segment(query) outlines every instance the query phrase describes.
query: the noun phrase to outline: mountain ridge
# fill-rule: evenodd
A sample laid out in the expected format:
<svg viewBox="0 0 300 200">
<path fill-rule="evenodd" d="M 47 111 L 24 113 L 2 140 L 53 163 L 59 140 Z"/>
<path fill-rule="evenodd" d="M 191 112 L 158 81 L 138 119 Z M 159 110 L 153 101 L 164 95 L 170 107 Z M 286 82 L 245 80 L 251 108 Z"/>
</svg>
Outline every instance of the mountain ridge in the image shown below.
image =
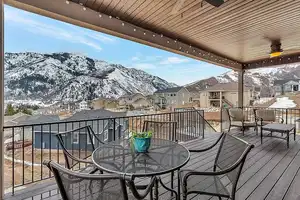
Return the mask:
<svg viewBox="0 0 300 200">
<path fill-rule="evenodd" d="M 151 75 L 141 70 L 133 68 L 127 68 L 119 64 L 113 64 L 100 60 L 90 58 L 86 56 L 73 53 L 62 52 L 58 53 L 47 53 L 23 52 L 21 53 L 5 53 L 5 95 L 6 99 L 31 100 L 50 100 L 66 101 L 91 100 L 99 97 L 110 98 L 117 98 L 123 95 L 140 92 L 145 95 L 151 94 L 157 90 L 176 86 L 176 84 L 167 82 L 159 77 Z"/>
<path fill-rule="evenodd" d="M 262 68 L 249 70 L 245 71 L 244 77 L 244 81 L 245 85 L 255 87 L 260 89 L 260 97 L 268 97 L 274 95 L 274 88 L 272 88 L 273 84 L 275 80 L 284 79 L 300 79 L 300 63 L 295 63 L 297 64 L 292 64 L 279 66 L 275 68 Z M 218 83 L 222 83 L 237 82 L 238 80 L 238 72 L 233 71 L 231 70 L 220 75 L 211 77 L 197 81 L 192 84 L 187 84 L 186 86 L 188 90 L 196 92 L 203 90 L 207 87 L 213 86 Z"/>
</svg>

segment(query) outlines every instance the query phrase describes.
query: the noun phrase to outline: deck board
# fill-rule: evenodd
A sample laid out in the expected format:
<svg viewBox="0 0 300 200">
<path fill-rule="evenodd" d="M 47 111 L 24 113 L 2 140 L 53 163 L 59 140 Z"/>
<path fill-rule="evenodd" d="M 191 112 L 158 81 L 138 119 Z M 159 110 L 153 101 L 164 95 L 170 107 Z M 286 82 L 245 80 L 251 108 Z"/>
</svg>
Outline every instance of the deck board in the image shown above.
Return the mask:
<svg viewBox="0 0 300 200">
<path fill-rule="evenodd" d="M 265 137 L 262 145 L 260 142 L 260 138 L 252 131 L 247 131 L 244 136 L 239 133 L 231 133 L 250 143 L 254 144 L 255 148 L 250 152 L 245 163 L 238 185 L 236 199 L 239 200 L 264 200 L 292 200 L 300 198 L 300 191 L 297 187 L 300 183 L 300 136 L 297 135 L 295 143 L 291 137 L 290 142 L 290 147 L 288 150 L 286 146 L 286 141 L 275 138 Z M 217 148 L 213 148 L 203 153 L 193 153 L 192 152 L 190 162 L 183 168 L 204 171 L 211 170 L 217 150 Z M 220 134 L 206 134 L 204 139 L 198 139 L 183 143 L 188 149 L 200 149 L 208 147 L 216 141 Z M 39 195 L 32 199 L 58 199 L 58 197 L 55 192 L 49 193 L 49 192 L 42 195 Z M 14 197 L 7 196 L 7 200 L 13 200 L 22 199 L 22 193 L 31 191 L 30 187 L 18 192 Z M 159 188 L 160 199 L 167 199 L 171 194 L 162 188 Z M 190 195 L 189 199 L 201 200 L 216 199 L 218 198 L 207 196 L 194 196 Z M 165 184 L 170 185 L 170 177 L 167 173 L 166 175 L 160 176 Z M 225 146 L 229 153 L 234 154 L 235 148 L 234 146 Z M 220 180 L 230 189 L 231 185 L 227 183 L 228 179 L 224 177 Z M 175 175 L 174 187 L 177 189 L 177 175 Z M 198 184 L 202 184 L 200 179 Z M 37 192 L 38 188 L 33 191 Z"/>
</svg>

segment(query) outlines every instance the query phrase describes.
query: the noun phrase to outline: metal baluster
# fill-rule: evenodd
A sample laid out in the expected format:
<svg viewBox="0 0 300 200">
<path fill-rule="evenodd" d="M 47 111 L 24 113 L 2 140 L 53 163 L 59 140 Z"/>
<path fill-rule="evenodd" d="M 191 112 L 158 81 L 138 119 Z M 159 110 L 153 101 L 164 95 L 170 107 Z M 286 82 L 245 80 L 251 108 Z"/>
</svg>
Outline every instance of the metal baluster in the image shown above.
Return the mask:
<svg viewBox="0 0 300 200">
<path fill-rule="evenodd" d="M 25 128 L 23 125 L 22 130 L 22 151 L 23 149 L 22 154 L 22 183 L 24 186 L 25 182 L 25 142 L 24 144 L 25 136 Z"/>
<path fill-rule="evenodd" d="M 44 162 L 43 161 L 43 125 L 41 125 L 41 158 L 40 163 Z M 43 180 L 43 166 L 41 163 L 41 180 Z"/>
<path fill-rule="evenodd" d="M 31 148 L 32 146 L 31 151 L 31 159 L 32 163 L 31 161 L 32 164 L 31 169 L 32 169 L 31 176 L 32 182 L 34 182 L 34 147 L 35 143 L 34 138 L 35 140 L 34 133 L 34 126 L 31 126 L 31 133 L 32 143 Z"/>
<path fill-rule="evenodd" d="M 12 192 L 14 195 L 15 187 L 15 161 L 14 163 L 15 159 L 15 143 L 14 145 L 15 139 L 15 130 L 13 126 L 12 131 Z"/>
</svg>

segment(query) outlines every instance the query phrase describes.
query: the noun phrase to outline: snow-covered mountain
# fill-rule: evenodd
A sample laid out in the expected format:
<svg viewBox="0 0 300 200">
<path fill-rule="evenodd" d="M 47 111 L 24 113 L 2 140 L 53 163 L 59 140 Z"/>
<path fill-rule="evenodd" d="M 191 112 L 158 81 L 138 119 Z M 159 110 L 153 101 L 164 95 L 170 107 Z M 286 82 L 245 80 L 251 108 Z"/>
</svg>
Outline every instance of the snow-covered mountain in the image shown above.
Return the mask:
<svg viewBox="0 0 300 200">
<path fill-rule="evenodd" d="M 246 85 L 260 88 L 261 96 L 269 96 L 272 92 L 272 86 L 275 80 L 282 79 L 300 79 L 300 64 L 291 64 L 287 65 L 283 65 L 275 68 L 264 68 L 249 70 L 245 71 L 245 77 L 244 81 Z M 218 76 L 212 77 L 198 81 L 188 85 L 191 90 L 202 90 L 206 87 L 212 86 L 217 83 L 221 83 L 236 82 L 238 81 L 238 73 L 234 71 L 229 71 L 229 72 L 222 74 Z"/>
<path fill-rule="evenodd" d="M 176 86 L 175 84 L 166 81 L 156 76 L 153 76 L 141 70 L 131 68 L 127 68 L 121 65 L 108 63 L 104 61 L 95 60 L 82 55 L 67 53 L 60 53 L 46 54 L 25 52 L 27 53 L 5 53 L 5 95 L 6 99 L 17 99 L 50 100 L 75 101 L 85 99 L 93 99 L 98 97 L 113 98 L 117 98 L 123 95 L 140 92 L 145 95 L 151 94 L 158 89 L 163 89 Z"/>
</svg>

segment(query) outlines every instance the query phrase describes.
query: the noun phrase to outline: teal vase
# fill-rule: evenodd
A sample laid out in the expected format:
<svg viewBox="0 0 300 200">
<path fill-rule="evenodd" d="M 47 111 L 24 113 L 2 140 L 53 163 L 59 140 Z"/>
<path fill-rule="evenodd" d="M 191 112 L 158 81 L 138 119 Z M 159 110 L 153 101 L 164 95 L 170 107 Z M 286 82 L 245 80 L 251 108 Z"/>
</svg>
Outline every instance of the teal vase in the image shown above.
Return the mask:
<svg viewBox="0 0 300 200">
<path fill-rule="evenodd" d="M 134 145 L 135 151 L 139 153 L 143 153 L 147 152 L 151 144 L 151 138 L 134 138 Z"/>
</svg>

